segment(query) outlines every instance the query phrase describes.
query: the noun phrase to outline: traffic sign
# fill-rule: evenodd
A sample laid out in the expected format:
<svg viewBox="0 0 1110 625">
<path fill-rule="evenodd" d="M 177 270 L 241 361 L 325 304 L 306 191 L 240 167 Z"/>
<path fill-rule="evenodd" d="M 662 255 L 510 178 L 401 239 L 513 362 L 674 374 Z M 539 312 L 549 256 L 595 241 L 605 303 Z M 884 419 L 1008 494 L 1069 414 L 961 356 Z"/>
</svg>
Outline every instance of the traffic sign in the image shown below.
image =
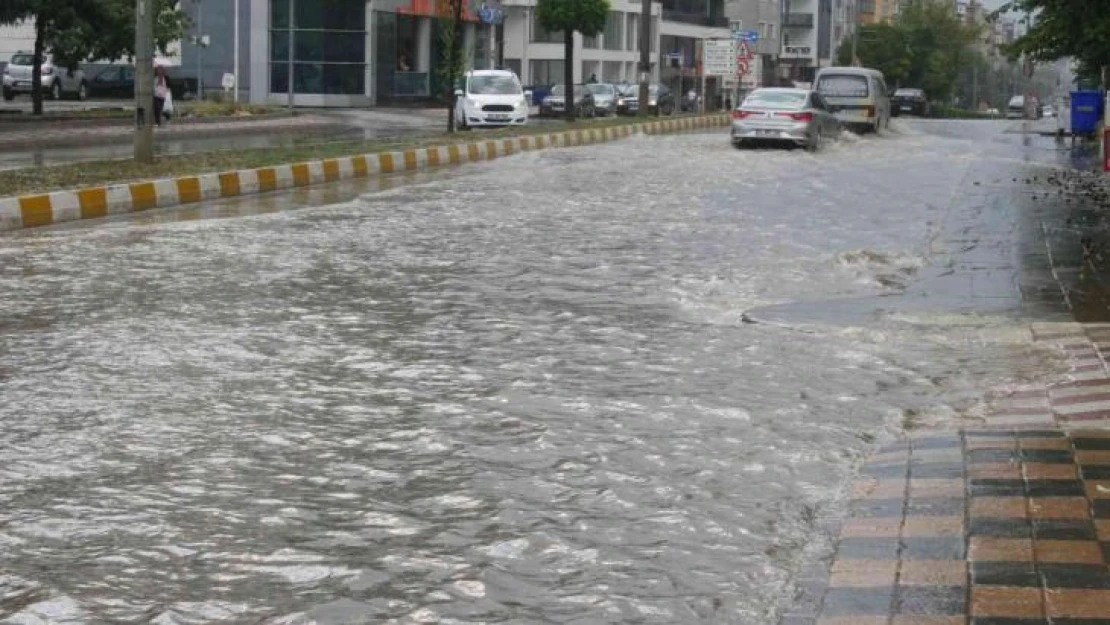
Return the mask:
<svg viewBox="0 0 1110 625">
<path fill-rule="evenodd" d="M 742 31 L 742 40 L 751 43 L 756 43 L 759 39 L 759 33 L 756 31 L 749 30 L 747 31 Z"/>
<path fill-rule="evenodd" d="M 735 73 L 735 54 L 734 41 L 727 39 L 706 39 L 703 43 L 703 66 L 705 75 L 720 75 L 727 76 Z"/>
<path fill-rule="evenodd" d="M 742 59 L 749 60 L 753 57 L 750 47 L 746 41 L 742 41 L 738 43 L 737 48 L 736 54 L 738 59 Z"/>
<path fill-rule="evenodd" d="M 741 76 L 747 75 L 750 71 L 750 67 L 747 60 L 737 60 L 737 74 Z"/>
</svg>

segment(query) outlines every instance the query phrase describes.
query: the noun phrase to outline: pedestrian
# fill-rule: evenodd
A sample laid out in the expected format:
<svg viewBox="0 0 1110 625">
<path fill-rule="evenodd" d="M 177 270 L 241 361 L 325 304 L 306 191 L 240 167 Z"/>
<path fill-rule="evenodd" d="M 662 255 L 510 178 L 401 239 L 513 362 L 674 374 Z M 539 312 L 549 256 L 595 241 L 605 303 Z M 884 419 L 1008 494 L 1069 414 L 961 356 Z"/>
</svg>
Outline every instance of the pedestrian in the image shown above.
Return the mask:
<svg viewBox="0 0 1110 625">
<path fill-rule="evenodd" d="M 596 73 L 592 73 L 588 81 L 591 84 L 597 84 L 599 81 L 596 75 Z"/>
<path fill-rule="evenodd" d="M 154 71 L 155 75 L 154 98 L 154 118 L 156 126 L 161 126 L 163 119 L 163 113 L 169 93 L 168 83 L 164 66 L 158 65 Z"/>
</svg>

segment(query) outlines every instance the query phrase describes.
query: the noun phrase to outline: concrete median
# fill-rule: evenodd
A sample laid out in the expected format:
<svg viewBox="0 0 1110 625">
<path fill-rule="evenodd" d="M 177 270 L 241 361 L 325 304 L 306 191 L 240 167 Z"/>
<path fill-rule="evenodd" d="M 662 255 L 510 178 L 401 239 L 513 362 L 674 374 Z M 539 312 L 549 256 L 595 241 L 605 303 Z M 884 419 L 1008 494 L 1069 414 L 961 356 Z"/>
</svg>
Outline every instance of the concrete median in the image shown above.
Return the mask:
<svg viewBox="0 0 1110 625">
<path fill-rule="evenodd" d="M 495 139 L 350 156 L 270 167 L 119 184 L 14 197 L 0 198 L 0 231 L 10 231 L 196 203 L 224 198 L 271 192 L 349 179 L 411 171 L 490 160 L 524 151 L 587 145 L 617 140 L 637 134 L 660 134 L 727 126 L 727 115 L 706 115 L 633 124 Z"/>
</svg>

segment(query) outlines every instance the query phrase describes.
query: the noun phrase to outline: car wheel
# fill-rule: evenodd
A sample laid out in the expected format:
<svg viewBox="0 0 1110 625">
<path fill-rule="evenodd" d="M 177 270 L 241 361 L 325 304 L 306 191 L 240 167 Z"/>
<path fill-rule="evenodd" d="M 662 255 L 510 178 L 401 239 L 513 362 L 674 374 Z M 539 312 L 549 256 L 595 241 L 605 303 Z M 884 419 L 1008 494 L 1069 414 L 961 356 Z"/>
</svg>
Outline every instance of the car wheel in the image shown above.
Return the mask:
<svg viewBox="0 0 1110 625">
<path fill-rule="evenodd" d="M 743 150 L 748 148 L 748 144 L 742 139 L 737 140 L 733 140 L 732 143 L 733 147 L 739 150 Z"/>
<path fill-rule="evenodd" d="M 12 101 L 15 97 L 15 93 L 10 89 L 3 89 L 3 97 L 5 101 Z"/>
<path fill-rule="evenodd" d="M 79 85 L 77 93 L 77 99 L 80 101 L 86 101 L 88 98 L 88 88 L 86 83 L 83 80 Z"/>
<path fill-rule="evenodd" d="M 51 99 L 57 101 L 62 99 L 63 94 L 62 87 L 59 80 L 55 80 L 52 86 L 50 96 L 51 94 Z"/>
<path fill-rule="evenodd" d="M 807 151 L 814 153 L 819 152 L 823 144 L 823 134 L 819 126 L 815 131 L 815 133 L 813 137 L 806 146 Z"/>
</svg>

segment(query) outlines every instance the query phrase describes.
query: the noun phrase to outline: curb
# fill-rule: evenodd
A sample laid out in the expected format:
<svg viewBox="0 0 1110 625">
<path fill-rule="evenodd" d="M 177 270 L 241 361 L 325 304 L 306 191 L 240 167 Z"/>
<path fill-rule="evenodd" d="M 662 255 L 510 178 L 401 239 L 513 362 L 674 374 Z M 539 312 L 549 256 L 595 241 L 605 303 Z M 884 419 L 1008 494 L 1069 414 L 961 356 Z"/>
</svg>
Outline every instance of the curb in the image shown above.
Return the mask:
<svg viewBox="0 0 1110 625">
<path fill-rule="evenodd" d="M 69 222 L 178 206 L 212 200 L 264 193 L 349 179 L 420 170 L 490 160 L 520 152 L 607 142 L 639 134 L 660 134 L 728 125 L 727 115 L 704 116 L 594 129 L 571 130 L 560 132 L 352 156 L 253 169 L 120 184 L 14 197 L 0 198 L 0 232 L 48 226 Z"/>
</svg>

